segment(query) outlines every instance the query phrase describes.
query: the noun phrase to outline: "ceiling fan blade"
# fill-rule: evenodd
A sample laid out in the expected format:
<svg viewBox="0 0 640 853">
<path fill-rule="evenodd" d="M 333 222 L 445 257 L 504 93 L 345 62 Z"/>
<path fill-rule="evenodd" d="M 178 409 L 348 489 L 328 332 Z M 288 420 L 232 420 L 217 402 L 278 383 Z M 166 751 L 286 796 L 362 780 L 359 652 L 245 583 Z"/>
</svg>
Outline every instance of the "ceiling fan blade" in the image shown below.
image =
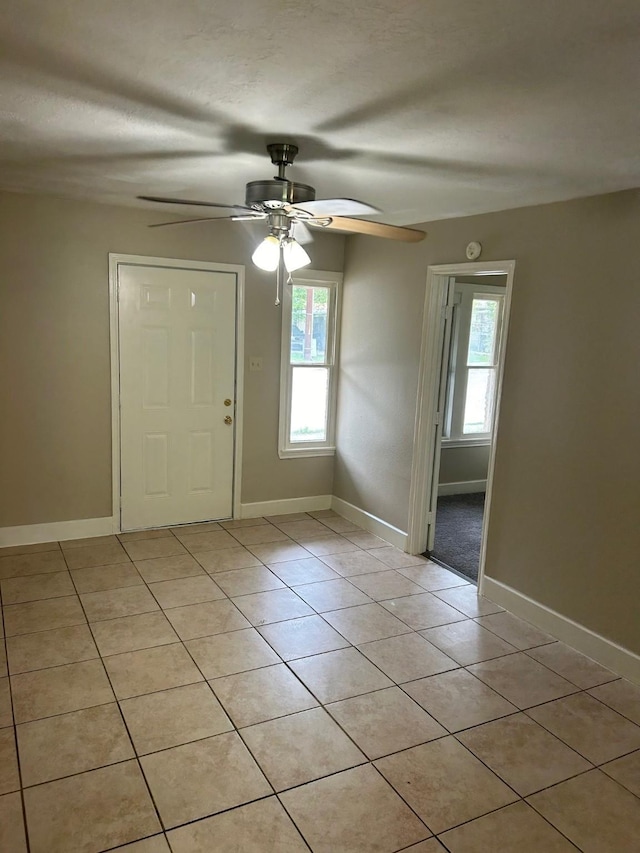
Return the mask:
<svg viewBox="0 0 640 853">
<path fill-rule="evenodd" d="M 150 224 L 148 227 L 152 228 L 201 222 L 216 221 L 241 221 L 260 220 L 266 218 L 266 216 L 258 213 L 254 216 L 239 216 L 235 215 L 218 217 L 208 217 L 188 219 L 184 219 L 173 221 Z"/>
<path fill-rule="evenodd" d="M 346 198 L 334 198 L 332 199 L 318 199 L 313 201 L 300 203 L 292 206 L 293 211 L 299 210 L 318 217 L 327 216 L 349 216 L 364 215 L 381 212 L 377 208 L 358 200 Z"/>
<path fill-rule="evenodd" d="M 307 220 L 307 224 L 331 230 L 337 230 L 408 242 L 419 242 L 427 236 L 426 232 L 415 229 L 387 224 L 344 217 L 330 217 L 326 219 Z"/>
<path fill-rule="evenodd" d="M 190 200 L 171 198 L 147 196 L 137 196 L 138 199 L 148 201 L 169 204 L 180 204 L 201 206 L 236 210 L 251 213 L 255 212 L 253 208 L 240 205 L 214 203 L 195 200 Z"/>
</svg>

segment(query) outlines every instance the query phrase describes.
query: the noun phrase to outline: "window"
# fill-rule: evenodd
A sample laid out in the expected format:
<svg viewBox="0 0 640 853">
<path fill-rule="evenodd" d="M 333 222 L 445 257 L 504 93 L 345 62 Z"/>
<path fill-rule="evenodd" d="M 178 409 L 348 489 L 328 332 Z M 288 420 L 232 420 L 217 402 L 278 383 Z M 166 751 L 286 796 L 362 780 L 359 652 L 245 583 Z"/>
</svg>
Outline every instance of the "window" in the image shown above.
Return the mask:
<svg viewBox="0 0 640 853">
<path fill-rule="evenodd" d="M 488 443 L 492 437 L 498 365 L 502 343 L 502 320 L 504 301 L 504 289 L 496 286 L 455 283 L 452 340 L 452 356 L 449 370 L 443 439 L 445 443 L 454 444 Z"/>
<path fill-rule="evenodd" d="M 332 455 L 335 451 L 335 411 L 336 393 L 335 369 L 337 350 L 337 322 L 340 274 L 314 271 L 298 271 L 292 275 L 293 284 L 285 288 L 283 302 L 279 454 L 281 458 L 323 455 Z"/>
</svg>

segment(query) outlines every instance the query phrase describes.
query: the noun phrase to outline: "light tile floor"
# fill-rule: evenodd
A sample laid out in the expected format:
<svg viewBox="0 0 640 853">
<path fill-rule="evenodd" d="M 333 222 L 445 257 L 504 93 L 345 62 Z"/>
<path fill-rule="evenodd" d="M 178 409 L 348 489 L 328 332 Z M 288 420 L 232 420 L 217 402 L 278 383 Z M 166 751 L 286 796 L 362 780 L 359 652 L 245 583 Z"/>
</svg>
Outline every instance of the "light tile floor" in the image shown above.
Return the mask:
<svg viewBox="0 0 640 853">
<path fill-rule="evenodd" d="M 0 853 L 95 853 L 116 849 L 137 853 L 293 853 L 311 850 L 315 853 L 510 853 L 622 853 L 637 850 L 640 833 L 640 689 L 482 598 L 463 579 L 419 557 L 410 557 L 330 511 L 199 525 L 0 550 L 0 587 L 3 615 L 0 649 Z"/>
</svg>

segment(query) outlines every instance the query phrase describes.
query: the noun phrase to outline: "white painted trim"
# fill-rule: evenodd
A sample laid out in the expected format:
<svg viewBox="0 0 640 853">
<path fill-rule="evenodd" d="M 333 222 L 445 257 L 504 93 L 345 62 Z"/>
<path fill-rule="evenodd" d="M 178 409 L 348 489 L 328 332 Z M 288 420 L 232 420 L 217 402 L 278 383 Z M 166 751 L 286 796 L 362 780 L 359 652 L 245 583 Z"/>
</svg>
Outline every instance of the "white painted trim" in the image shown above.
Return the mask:
<svg viewBox="0 0 640 853">
<path fill-rule="evenodd" d="M 311 511 L 322 510 L 331 508 L 332 500 L 332 495 L 319 495 L 251 503 L 240 504 L 240 514 L 236 518 L 244 519 Z"/>
<path fill-rule="evenodd" d="M 529 622 L 539 629 L 546 632 L 616 673 L 640 685 L 640 656 L 533 599 L 495 579 L 485 576 L 482 581 L 481 594 L 497 604 L 502 606 L 515 615 Z"/>
<path fill-rule="evenodd" d="M 288 459 L 327 456 L 335 456 L 336 450 L 336 446 L 324 447 L 318 447 L 311 443 L 311 447 L 307 449 L 303 447 L 299 449 L 298 448 L 292 449 L 279 449 L 278 453 L 280 459 Z"/>
<path fill-rule="evenodd" d="M 35 544 L 45 542 L 60 541 L 109 535 L 118 531 L 114 528 L 112 517 L 105 517 L 46 523 L 0 528 L 0 547 Z"/>
<path fill-rule="evenodd" d="M 236 384 L 235 425 L 233 500 L 232 509 L 234 518 L 239 518 L 241 510 L 241 495 L 243 448 L 244 377 L 245 361 L 245 268 L 242 264 L 234 267 L 237 277 L 236 306 L 236 361 L 235 380 Z"/>
<path fill-rule="evenodd" d="M 315 284 L 329 289 L 331 296 L 331 309 L 327 324 L 329 357 L 325 363 L 316 366 L 329 369 L 329 393 L 326 440 L 322 442 L 290 442 L 289 436 L 292 396 L 292 368 L 297 365 L 290 364 L 290 329 L 292 309 L 292 287 L 285 287 L 281 302 L 281 338 L 280 393 L 278 439 L 278 453 L 280 460 L 318 456 L 334 456 L 336 451 L 335 443 L 336 425 L 338 369 L 339 359 L 339 340 L 343 273 L 320 270 L 306 269 L 295 271 L 292 275 L 293 285 L 297 284 L 309 286 Z"/>
<path fill-rule="evenodd" d="M 120 388 L 119 377 L 120 373 L 119 344 L 118 282 L 118 267 L 119 259 L 128 256 L 109 253 L 109 291 L 111 391 L 112 481 L 112 525 L 114 533 L 121 530 L 120 496 L 121 492 L 120 409 Z"/>
<path fill-rule="evenodd" d="M 461 448 L 491 446 L 491 438 L 473 439 L 466 438 L 452 439 L 443 438 L 441 442 L 442 449 L 456 449 Z"/>
<path fill-rule="evenodd" d="M 378 536 L 397 548 L 404 551 L 406 547 L 407 539 L 406 533 L 383 520 L 339 498 L 333 496 L 331 503 L 331 508 L 345 518 L 369 532 Z"/>
<path fill-rule="evenodd" d="M 435 278 L 431 266 L 428 271 L 424 304 L 418 379 L 418 391 L 414 430 L 413 454 L 409 495 L 408 526 L 406 547 L 409 552 L 417 554 L 425 551 L 427 545 L 428 521 L 432 491 L 433 462 L 437 447 L 438 436 L 435 426 L 441 370 L 441 356 L 444 328 L 442 313 L 446 305 L 448 290 L 444 277 Z"/>
<path fill-rule="evenodd" d="M 446 290 L 441 283 L 452 276 L 479 274 L 483 275 L 498 274 L 507 275 L 503 319 L 504 337 L 498 368 L 493 438 L 490 450 L 479 568 L 479 584 L 483 581 L 486 556 L 486 537 L 491 507 L 491 493 L 495 463 L 495 455 L 499 429 L 499 418 L 504 367 L 508 343 L 510 308 L 515 266 L 515 260 L 428 266 L 427 276 L 418 387 L 411 484 L 410 489 L 407 543 L 406 550 L 413 555 L 425 551 L 428 529 L 427 500 L 429 493 L 434 447 L 432 426 L 434 421 L 438 379 L 440 374 L 441 353 L 437 348 L 437 330 L 441 324 L 442 295 Z M 429 363 L 428 359 L 434 359 L 435 364 Z"/>
<path fill-rule="evenodd" d="M 487 480 L 474 480 L 472 481 L 465 481 L 446 483 L 440 483 L 438 486 L 438 495 L 442 496 L 462 494 L 467 494 L 481 492 L 486 492 Z"/>
<path fill-rule="evenodd" d="M 112 528 L 109 532 L 119 532 L 121 528 L 120 498 L 121 488 L 120 405 L 120 386 L 118 292 L 118 268 L 119 264 L 198 270 L 210 272 L 229 272 L 236 274 L 236 356 L 235 360 L 236 374 L 236 386 L 234 460 L 232 507 L 234 517 L 239 517 L 241 494 L 244 374 L 245 266 L 206 261 L 189 260 L 109 253 L 109 290 L 110 324 L 112 427 Z"/>
<path fill-rule="evenodd" d="M 492 440 L 492 429 L 484 433 L 464 434 L 465 410 L 469 379 L 473 371 L 481 369 L 481 365 L 467 365 L 467 356 L 471 334 L 471 325 L 474 299 L 479 298 L 493 301 L 498 305 L 494 353 L 491 364 L 482 364 L 483 369 L 493 369 L 497 372 L 504 340 L 503 332 L 504 326 L 503 320 L 505 300 L 505 286 L 484 285 L 478 276 L 475 284 L 455 282 L 454 291 L 454 326 L 452 330 L 451 365 L 447 364 L 447 390 L 450 385 L 450 378 L 453 377 L 453 389 L 447 401 L 443 415 L 445 426 L 444 431 L 447 436 L 447 441 L 460 442 L 476 439 L 484 440 L 489 445 Z"/>
<path fill-rule="evenodd" d="M 400 549 L 404 550 L 406 543 L 406 533 L 365 511 L 341 499 L 331 495 L 318 495 L 302 497 L 242 504 L 234 517 L 242 519 L 328 509 L 332 508 L 341 515 Z M 107 535 L 119 532 L 119 526 L 115 525 L 111 517 L 92 519 L 85 519 L 14 527 L 0 528 L 0 546 L 24 545 L 37 543 Z"/>
</svg>

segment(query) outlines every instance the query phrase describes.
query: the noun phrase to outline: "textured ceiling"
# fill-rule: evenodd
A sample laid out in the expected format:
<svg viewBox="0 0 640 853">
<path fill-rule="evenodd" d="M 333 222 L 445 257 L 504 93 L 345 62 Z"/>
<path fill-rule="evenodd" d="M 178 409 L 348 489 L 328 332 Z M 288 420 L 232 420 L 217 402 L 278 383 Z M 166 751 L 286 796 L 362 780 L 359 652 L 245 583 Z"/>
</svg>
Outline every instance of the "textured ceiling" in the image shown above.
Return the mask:
<svg viewBox="0 0 640 853">
<path fill-rule="evenodd" d="M 382 219 L 400 224 L 539 203 L 640 185 L 640 109 L 640 4 L 633 0 L 269 0 L 4 0 L 0 13 L 0 188 L 134 204 L 137 193 L 178 195 L 241 204 L 246 181 L 272 177 L 273 170 L 263 146 L 269 141 L 297 141 L 301 151 L 289 177 L 315 185 L 319 197 L 343 195 L 364 199 L 384 210 Z"/>
</svg>

